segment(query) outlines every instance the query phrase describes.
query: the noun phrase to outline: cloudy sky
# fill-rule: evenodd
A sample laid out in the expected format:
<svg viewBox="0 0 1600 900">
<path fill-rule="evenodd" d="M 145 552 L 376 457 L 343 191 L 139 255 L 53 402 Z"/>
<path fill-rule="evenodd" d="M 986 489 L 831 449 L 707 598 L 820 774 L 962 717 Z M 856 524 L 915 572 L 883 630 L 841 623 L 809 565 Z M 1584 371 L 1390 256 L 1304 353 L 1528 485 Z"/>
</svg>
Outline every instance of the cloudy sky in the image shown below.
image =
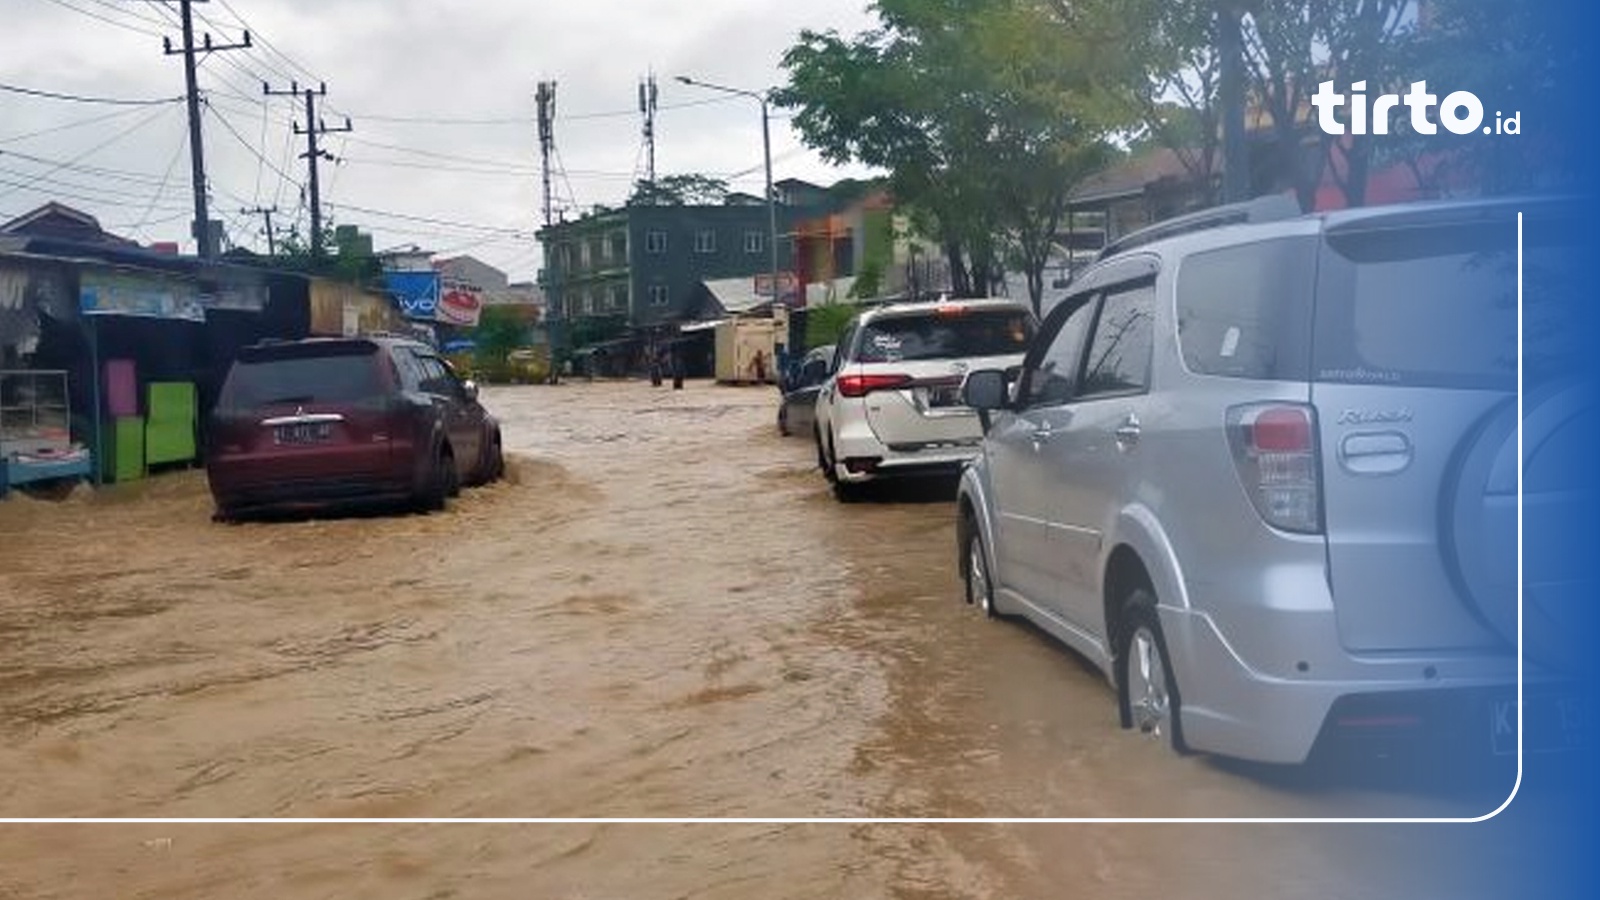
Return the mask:
<svg viewBox="0 0 1600 900">
<path fill-rule="evenodd" d="M 263 81 L 277 88 L 327 82 L 319 110 L 330 127 L 350 118 L 354 131 L 323 139 L 339 163 L 322 165 L 324 215 L 371 231 L 379 248 L 416 245 L 444 254 L 470 253 L 507 270 L 515 280 L 533 279 L 540 259 L 532 234 L 543 216 L 534 95 L 539 80 L 557 81 L 557 201 L 572 211 L 622 200 L 644 167 L 637 83 L 651 70 L 658 77 L 657 174 L 696 172 L 727 178 L 735 189 L 760 193 L 763 177 L 759 108 L 755 102 L 677 83 L 676 74 L 756 91 L 781 84 L 780 57 L 804 28 L 858 32 L 873 24 L 864 0 L 481 0 L 212 0 L 195 4 L 196 28 L 220 44 L 238 42 L 248 26 L 254 48 L 209 55 L 200 69 L 200 84 L 208 99 L 203 128 L 213 216 L 224 220 L 233 243 L 265 250 L 264 218 L 241 210 L 276 206 L 275 227 L 306 226 L 304 139 L 291 133 L 304 101 L 261 95 Z M 107 103 L 82 100 L 162 101 L 183 94 L 182 58 L 163 54 L 162 37 L 181 43 L 177 4 L 143 0 L 5 0 L 5 28 L 0 30 L 0 219 L 8 219 L 53 199 L 93 213 L 109 229 L 142 241 L 189 240 L 192 200 L 185 111 L 182 102 Z M 774 175 L 826 182 L 867 172 L 830 167 L 803 146 L 783 118 L 773 120 Z M 70 95 L 80 100 L 38 96 L 28 91 Z"/>
</svg>

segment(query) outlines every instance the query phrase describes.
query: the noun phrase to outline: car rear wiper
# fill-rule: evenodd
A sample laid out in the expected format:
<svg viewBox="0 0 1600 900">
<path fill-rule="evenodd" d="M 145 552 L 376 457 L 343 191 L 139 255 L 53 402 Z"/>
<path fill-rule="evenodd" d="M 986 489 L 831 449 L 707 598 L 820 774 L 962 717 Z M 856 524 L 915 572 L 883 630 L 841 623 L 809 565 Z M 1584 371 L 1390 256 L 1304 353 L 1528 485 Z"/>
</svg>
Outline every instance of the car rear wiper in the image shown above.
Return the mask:
<svg viewBox="0 0 1600 900">
<path fill-rule="evenodd" d="M 299 395 L 293 396 L 280 397 L 262 401 L 262 405 L 301 404 L 315 401 L 315 397 L 311 395 Z"/>
</svg>

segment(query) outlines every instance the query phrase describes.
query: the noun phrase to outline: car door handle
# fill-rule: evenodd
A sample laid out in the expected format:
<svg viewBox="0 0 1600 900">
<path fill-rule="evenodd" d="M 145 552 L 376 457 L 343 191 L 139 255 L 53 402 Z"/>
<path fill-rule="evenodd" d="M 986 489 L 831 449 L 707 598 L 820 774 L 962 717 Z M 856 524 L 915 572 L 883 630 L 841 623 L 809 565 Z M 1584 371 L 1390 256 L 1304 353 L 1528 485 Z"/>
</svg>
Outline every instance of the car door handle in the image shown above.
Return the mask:
<svg viewBox="0 0 1600 900">
<path fill-rule="evenodd" d="M 1142 434 L 1142 429 L 1137 417 L 1131 415 L 1114 432 L 1117 443 L 1124 448 L 1130 447 L 1138 443 Z"/>
<path fill-rule="evenodd" d="M 1030 435 L 1030 440 L 1035 450 L 1039 449 L 1045 444 L 1049 443 L 1054 436 L 1054 432 L 1047 424 L 1032 431 Z"/>
</svg>

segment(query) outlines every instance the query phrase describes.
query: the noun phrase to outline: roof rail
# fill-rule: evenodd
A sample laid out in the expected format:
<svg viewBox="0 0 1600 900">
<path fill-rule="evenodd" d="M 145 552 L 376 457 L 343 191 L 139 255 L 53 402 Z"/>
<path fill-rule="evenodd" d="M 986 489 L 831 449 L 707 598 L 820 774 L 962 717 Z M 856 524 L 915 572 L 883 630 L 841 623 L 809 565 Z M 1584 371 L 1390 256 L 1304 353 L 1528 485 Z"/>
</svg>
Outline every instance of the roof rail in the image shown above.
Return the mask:
<svg viewBox="0 0 1600 900">
<path fill-rule="evenodd" d="M 1161 239 L 1236 224 L 1271 222 L 1298 217 L 1302 212 L 1296 200 L 1287 194 L 1264 195 L 1249 201 L 1210 208 L 1168 219 L 1135 231 L 1107 244 L 1095 258 L 1100 260 Z"/>
</svg>

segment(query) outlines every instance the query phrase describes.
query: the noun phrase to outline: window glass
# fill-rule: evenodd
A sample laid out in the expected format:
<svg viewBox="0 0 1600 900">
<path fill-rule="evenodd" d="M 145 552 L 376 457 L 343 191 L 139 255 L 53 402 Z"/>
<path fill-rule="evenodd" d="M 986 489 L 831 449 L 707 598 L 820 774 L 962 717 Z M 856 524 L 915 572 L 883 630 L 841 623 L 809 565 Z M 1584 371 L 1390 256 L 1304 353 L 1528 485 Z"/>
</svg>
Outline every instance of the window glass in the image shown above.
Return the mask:
<svg viewBox="0 0 1600 900">
<path fill-rule="evenodd" d="M 893 362 L 995 356 L 1025 353 L 1035 327 L 1031 314 L 1018 310 L 996 310 L 976 311 L 960 310 L 949 314 L 894 315 L 873 320 L 863 330 L 858 360 L 862 362 Z"/>
<path fill-rule="evenodd" d="M 1330 236 L 1321 263 L 1315 330 L 1315 379 L 1330 382 L 1481 389 L 1515 390 L 1517 374 L 1517 236 L 1515 219 L 1508 214 L 1498 221 L 1361 231 Z M 1567 368 L 1584 353 L 1585 336 L 1564 324 L 1559 310 L 1584 295 L 1583 256 L 1575 251 L 1567 221 L 1531 217 L 1524 248 L 1526 369 L 1532 379 Z"/>
<path fill-rule="evenodd" d="M 1153 281 L 1109 289 L 1106 293 L 1090 344 L 1078 393 L 1079 397 L 1138 392 L 1148 389 L 1154 332 L 1155 291 Z"/>
<path fill-rule="evenodd" d="M 1072 398 L 1085 338 L 1097 307 L 1095 294 L 1085 294 L 1063 301 L 1070 306 L 1075 306 L 1061 323 L 1037 362 L 1027 373 L 1023 396 L 1025 406 L 1047 406 L 1065 403 Z"/>
<path fill-rule="evenodd" d="M 1301 380 L 1307 378 L 1310 362 L 1311 302 L 1315 268 L 1315 242 L 1309 236 L 1265 241 L 1196 254 L 1184 260 L 1178 272 L 1177 291 L 1178 330 L 1185 366 L 1194 373 L 1252 379 Z"/>
<path fill-rule="evenodd" d="M 290 347 L 278 352 L 262 351 L 243 356 L 233 368 L 222 392 L 219 406 L 226 409 L 250 409 L 261 405 L 352 402 L 377 397 L 383 390 L 376 362 L 376 348 L 369 343 L 318 347 Z"/>
</svg>

